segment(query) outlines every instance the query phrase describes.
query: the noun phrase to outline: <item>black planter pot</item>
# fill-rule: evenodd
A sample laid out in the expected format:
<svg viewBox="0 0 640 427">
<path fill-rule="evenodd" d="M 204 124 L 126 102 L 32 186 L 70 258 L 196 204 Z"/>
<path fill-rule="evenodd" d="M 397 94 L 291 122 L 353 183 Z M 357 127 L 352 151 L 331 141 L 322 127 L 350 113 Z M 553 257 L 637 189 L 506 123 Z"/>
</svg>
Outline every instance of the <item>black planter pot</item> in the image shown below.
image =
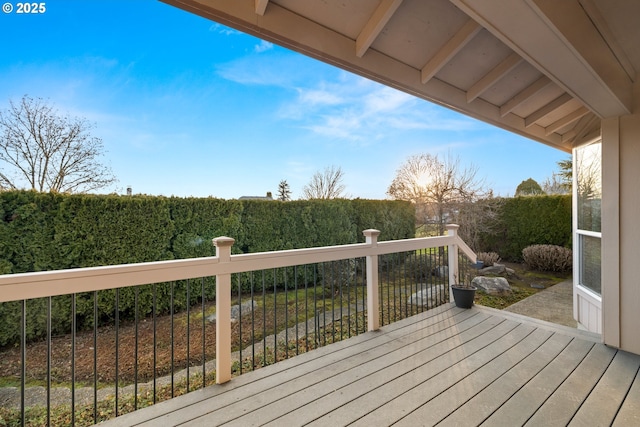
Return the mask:
<svg viewBox="0 0 640 427">
<path fill-rule="evenodd" d="M 462 308 L 471 308 L 474 302 L 475 292 L 477 288 L 473 287 L 461 287 L 452 285 L 453 298 L 457 307 Z"/>
</svg>

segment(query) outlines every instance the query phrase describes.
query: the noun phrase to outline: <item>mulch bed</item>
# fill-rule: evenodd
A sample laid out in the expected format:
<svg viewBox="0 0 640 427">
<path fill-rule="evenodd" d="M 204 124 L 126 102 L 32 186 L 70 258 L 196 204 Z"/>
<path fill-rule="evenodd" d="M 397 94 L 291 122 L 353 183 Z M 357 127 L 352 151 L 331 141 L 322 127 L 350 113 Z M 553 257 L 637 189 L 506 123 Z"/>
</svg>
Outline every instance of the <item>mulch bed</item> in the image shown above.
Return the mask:
<svg viewBox="0 0 640 427">
<path fill-rule="evenodd" d="M 148 381 L 153 378 L 154 356 L 154 323 L 151 317 L 138 321 L 138 335 L 137 364 L 135 356 L 136 331 L 134 322 L 121 323 L 118 329 L 118 343 L 117 347 L 114 324 L 99 328 L 96 336 L 97 350 L 94 350 L 93 331 L 84 331 L 76 333 L 75 348 L 75 382 L 93 384 L 95 372 L 94 355 L 97 355 L 97 382 L 102 383 L 113 383 L 116 378 L 116 349 L 118 349 L 118 380 L 122 383 L 133 383 L 136 378 L 136 368 L 138 382 Z M 171 361 L 173 358 L 173 370 L 177 371 L 185 367 L 202 365 L 203 340 L 202 315 L 198 316 L 191 312 L 188 335 L 186 313 L 174 314 L 172 335 L 171 315 L 157 316 L 156 321 L 155 364 L 157 377 L 172 373 Z M 51 377 L 53 383 L 72 383 L 72 338 L 69 334 L 51 338 Z M 27 360 L 26 365 L 27 381 L 44 382 L 47 377 L 47 341 L 40 341 L 27 344 Z M 21 351 L 19 346 L 0 348 L 0 377 L 20 379 L 21 369 Z M 251 328 L 252 316 L 244 316 L 241 322 L 232 323 L 233 346 L 239 347 L 240 328 L 242 324 L 242 344 L 247 345 L 251 340 Z M 215 359 L 215 348 L 216 332 L 215 323 L 206 321 L 204 334 L 205 360 Z M 253 321 L 261 326 L 264 320 L 262 311 L 258 310 L 253 313 Z M 273 324 L 273 313 L 267 313 L 267 324 Z M 187 334 L 189 338 L 187 347 Z"/>
</svg>

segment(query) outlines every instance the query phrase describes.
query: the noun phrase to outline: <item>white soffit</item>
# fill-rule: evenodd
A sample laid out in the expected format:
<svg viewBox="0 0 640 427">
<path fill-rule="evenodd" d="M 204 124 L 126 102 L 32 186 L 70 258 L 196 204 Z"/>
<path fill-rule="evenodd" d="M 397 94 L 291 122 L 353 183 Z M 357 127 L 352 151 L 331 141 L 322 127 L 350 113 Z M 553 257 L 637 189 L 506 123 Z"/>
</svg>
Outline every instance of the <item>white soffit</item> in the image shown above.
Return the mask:
<svg viewBox="0 0 640 427">
<path fill-rule="evenodd" d="M 478 0 L 304 0 L 161 0 L 167 3 L 403 91 L 568 152 L 580 137 L 599 131 L 600 118 L 625 114 L 630 111 L 630 81 L 628 74 L 633 61 L 609 61 L 614 54 L 609 45 L 618 45 L 618 57 L 630 43 L 615 44 L 616 31 L 610 29 L 606 43 L 586 13 L 598 14 L 600 0 L 512 0 L 505 2 Z M 612 27 L 607 19 L 613 13 L 607 8 L 592 21 L 599 22 L 599 29 Z M 586 45 L 580 36 L 589 42 L 592 49 L 585 53 Z"/>
</svg>

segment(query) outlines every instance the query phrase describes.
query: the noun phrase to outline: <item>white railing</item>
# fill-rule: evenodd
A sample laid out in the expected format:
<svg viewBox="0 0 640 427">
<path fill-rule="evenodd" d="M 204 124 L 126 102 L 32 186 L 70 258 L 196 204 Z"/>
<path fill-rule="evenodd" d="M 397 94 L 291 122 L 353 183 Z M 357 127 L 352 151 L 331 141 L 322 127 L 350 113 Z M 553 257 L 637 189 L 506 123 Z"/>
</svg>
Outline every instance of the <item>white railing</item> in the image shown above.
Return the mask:
<svg viewBox="0 0 640 427">
<path fill-rule="evenodd" d="M 230 320 L 231 298 L 231 274 L 244 272 L 364 257 L 366 261 L 368 331 L 377 330 L 379 326 L 378 293 L 378 256 L 388 254 L 448 246 L 449 284 L 455 283 L 458 276 L 458 250 L 462 251 L 472 262 L 476 263 L 476 255 L 457 234 L 458 225 L 448 225 L 446 236 L 378 242 L 379 230 L 365 230 L 366 243 L 348 245 L 232 255 L 231 250 L 234 240 L 228 237 L 220 237 L 213 240 L 216 250 L 216 256 L 212 257 L 183 260 L 177 260 L 53 271 L 5 275 L 0 276 L 0 302 L 14 301 L 103 290 L 212 276 L 216 276 L 216 383 L 223 383 L 231 379 L 231 325 Z"/>
</svg>

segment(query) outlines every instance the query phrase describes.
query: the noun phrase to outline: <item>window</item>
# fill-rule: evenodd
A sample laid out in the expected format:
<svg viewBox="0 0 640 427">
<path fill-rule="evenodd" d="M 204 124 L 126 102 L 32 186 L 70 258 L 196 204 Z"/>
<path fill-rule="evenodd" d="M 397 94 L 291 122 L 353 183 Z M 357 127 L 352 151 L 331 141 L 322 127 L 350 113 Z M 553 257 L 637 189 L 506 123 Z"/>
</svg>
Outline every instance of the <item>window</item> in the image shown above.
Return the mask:
<svg viewBox="0 0 640 427">
<path fill-rule="evenodd" d="M 601 203 L 602 197 L 601 142 L 577 148 L 574 153 L 574 170 L 575 174 L 574 187 L 574 196 L 576 200 L 577 230 L 577 248 L 578 274 L 578 283 L 599 295 L 601 294 Z"/>
</svg>

